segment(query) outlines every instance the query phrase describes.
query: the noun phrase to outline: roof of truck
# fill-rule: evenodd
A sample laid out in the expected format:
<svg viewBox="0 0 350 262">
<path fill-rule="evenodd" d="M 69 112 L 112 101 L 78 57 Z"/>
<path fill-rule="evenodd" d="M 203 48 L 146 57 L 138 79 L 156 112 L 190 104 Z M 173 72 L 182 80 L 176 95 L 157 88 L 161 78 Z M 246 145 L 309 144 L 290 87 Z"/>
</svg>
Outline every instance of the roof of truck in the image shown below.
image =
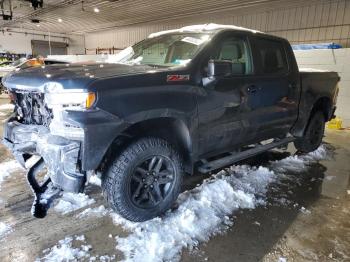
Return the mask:
<svg viewBox="0 0 350 262">
<path fill-rule="evenodd" d="M 226 25 L 211 23 L 207 24 L 204 24 L 187 26 L 177 29 L 162 31 L 150 34 L 147 38 L 151 38 L 166 34 L 173 33 L 193 32 L 197 33 L 204 32 L 221 30 L 226 29 L 231 29 L 239 31 L 246 31 L 254 33 L 262 33 L 262 32 L 255 30 L 237 26 L 233 25 Z"/>
</svg>

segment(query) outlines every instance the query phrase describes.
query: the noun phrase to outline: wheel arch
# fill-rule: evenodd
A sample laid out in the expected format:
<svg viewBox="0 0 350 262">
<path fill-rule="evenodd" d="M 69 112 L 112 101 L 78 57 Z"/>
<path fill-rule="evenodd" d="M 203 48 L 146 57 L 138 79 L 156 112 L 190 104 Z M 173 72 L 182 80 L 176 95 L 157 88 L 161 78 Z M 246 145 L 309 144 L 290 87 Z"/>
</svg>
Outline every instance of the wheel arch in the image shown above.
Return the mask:
<svg viewBox="0 0 350 262">
<path fill-rule="evenodd" d="M 316 111 L 321 111 L 325 117 L 325 121 L 329 121 L 332 117 L 332 103 L 330 98 L 326 96 L 321 96 L 314 100 L 314 102 L 309 101 L 311 102 L 305 103 L 304 101 L 304 105 L 299 105 L 299 114 L 298 119 L 291 130 L 291 133 L 296 137 L 301 137 L 303 136 L 306 129 L 310 120 Z"/>
<path fill-rule="evenodd" d="M 322 112 L 325 117 L 325 118 L 326 121 L 330 120 L 332 116 L 331 107 L 331 99 L 328 97 L 325 96 L 318 98 L 314 104 L 309 115 L 308 123 L 310 120 L 310 119 L 315 112 L 320 111 Z"/>
<path fill-rule="evenodd" d="M 124 148 L 129 144 L 136 139 L 143 137 L 154 137 L 161 138 L 167 141 L 175 147 L 183 158 L 184 162 L 185 172 L 192 174 L 193 170 L 192 145 L 192 140 L 189 129 L 183 120 L 172 117 L 159 117 L 141 121 L 133 124 L 129 126 L 118 135 L 114 140 L 110 146 L 105 158 L 107 158 L 113 153 L 117 153 Z"/>
</svg>

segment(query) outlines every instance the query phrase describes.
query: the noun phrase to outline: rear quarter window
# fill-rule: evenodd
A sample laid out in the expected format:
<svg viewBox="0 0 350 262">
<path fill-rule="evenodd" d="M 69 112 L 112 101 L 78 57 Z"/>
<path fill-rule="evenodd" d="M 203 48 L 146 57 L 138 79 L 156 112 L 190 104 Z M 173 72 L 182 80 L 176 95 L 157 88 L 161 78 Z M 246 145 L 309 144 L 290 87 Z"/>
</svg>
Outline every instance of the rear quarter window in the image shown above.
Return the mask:
<svg viewBox="0 0 350 262">
<path fill-rule="evenodd" d="M 287 59 L 286 52 L 282 41 L 268 39 L 260 38 L 255 39 L 255 45 L 258 65 L 259 63 L 260 73 L 265 74 L 275 74 L 279 75 L 288 73 L 289 69 Z"/>
</svg>

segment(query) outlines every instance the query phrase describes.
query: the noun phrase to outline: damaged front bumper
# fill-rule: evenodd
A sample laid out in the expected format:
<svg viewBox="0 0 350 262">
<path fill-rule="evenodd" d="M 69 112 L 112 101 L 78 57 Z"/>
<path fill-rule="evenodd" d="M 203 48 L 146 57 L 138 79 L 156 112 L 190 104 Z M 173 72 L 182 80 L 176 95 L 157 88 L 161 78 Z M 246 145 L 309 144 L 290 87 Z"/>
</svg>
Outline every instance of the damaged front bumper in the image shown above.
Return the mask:
<svg viewBox="0 0 350 262">
<path fill-rule="evenodd" d="M 50 124 L 50 128 L 44 125 L 36 124 L 21 123 L 17 121 L 18 116 L 15 113 L 4 126 L 4 135 L 3 142 L 10 150 L 16 158 L 25 168 L 31 161 L 29 159 L 33 156 L 39 156 L 40 159 L 28 169 L 27 175 L 27 179 L 34 193 L 35 197 L 32 209 L 32 213 L 36 218 L 41 218 L 45 217 L 52 201 L 63 191 L 77 193 L 83 191 L 89 174 L 97 171 L 104 156 L 114 139 L 121 129 L 124 129 L 126 124 L 116 117 L 102 110 L 89 110 L 83 111 L 65 110 L 62 121 L 69 124 L 77 129 L 79 128 L 82 135 L 78 138 L 70 132 L 57 132 L 62 130 Z M 47 180 L 40 184 L 35 177 L 43 171 L 47 172 Z"/>
<path fill-rule="evenodd" d="M 77 193 L 83 191 L 86 180 L 85 173 L 80 171 L 79 163 L 81 142 L 67 139 L 63 137 L 52 135 L 47 127 L 36 125 L 25 125 L 15 121 L 10 121 L 5 126 L 3 143 L 11 150 L 18 161 L 24 166 L 27 159 L 34 155 L 37 155 L 42 157 L 45 163 L 47 171 L 52 183 L 55 187 L 65 191 Z"/>
</svg>

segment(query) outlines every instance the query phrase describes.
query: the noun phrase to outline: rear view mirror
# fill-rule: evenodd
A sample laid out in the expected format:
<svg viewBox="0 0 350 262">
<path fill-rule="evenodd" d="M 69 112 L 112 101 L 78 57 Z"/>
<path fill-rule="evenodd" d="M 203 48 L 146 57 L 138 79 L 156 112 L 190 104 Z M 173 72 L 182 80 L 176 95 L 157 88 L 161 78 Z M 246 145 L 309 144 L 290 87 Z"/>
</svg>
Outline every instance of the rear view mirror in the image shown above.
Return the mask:
<svg viewBox="0 0 350 262">
<path fill-rule="evenodd" d="M 208 65 L 208 77 L 211 78 L 230 75 L 232 74 L 232 62 L 227 60 L 209 60 Z"/>
</svg>

